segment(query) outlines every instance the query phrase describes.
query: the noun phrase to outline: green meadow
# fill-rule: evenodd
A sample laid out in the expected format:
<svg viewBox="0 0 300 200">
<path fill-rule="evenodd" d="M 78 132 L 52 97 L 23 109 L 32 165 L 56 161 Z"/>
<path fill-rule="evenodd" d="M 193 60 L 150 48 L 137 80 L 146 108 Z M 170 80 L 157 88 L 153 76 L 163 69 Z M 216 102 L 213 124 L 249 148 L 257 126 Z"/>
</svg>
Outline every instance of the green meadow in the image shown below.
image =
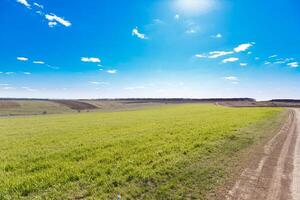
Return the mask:
<svg viewBox="0 0 300 200">
<path fill-rule="evenodd" d="M 238 153 L 255 144 L 268 135 L 267 129 L 277 126 L 283 113 L 283 109 L 277 108 L 231 108 L 212 105 L 187 104 L 185 105 L 169 105 L 142 109 L 133 111 L 111 112 L 102 113 L 98 112 L 37 116 L 0 118 L 0 199 L 116 199 L 119 193 L 123 199 L 205 199 L 213 190 L 226 182 L 233 167 L 237 166 L 239 162 Z"/>
</svg>

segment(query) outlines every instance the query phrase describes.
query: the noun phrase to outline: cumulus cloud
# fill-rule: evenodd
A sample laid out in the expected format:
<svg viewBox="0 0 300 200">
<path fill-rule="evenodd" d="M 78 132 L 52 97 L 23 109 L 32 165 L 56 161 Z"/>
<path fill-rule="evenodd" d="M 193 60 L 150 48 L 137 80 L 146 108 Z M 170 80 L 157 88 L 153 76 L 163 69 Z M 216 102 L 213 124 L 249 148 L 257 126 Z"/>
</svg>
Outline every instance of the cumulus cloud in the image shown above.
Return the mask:
<svg viewBox="0 0 300 200">
<path fill-rule="evenodd" d="M 226 76 L 228 77 L 223 77 L 223 79 L 230 81 L 238 81 L 238 78 L 234 76 Z"/>
<path fill-rule="evenodd" d="M 33 61 L 34 64 L 45 64 L 45 62 L 43 61 Z"/>
<path fill-rule="evenodd" d="M 299 63 L 297 62 L 290 62 L 292 63 L 288 63 L 287 65 L 293 68 L 297 68 L 299 65 Z"/>
<path fill-rule="evenodd" d="M 251 47 L 252 46 L 254 45 L 251 43 L 244 43 L 246 44 L 241 44 L 235 48 L 234 49 L 235 52 L 241 52 L 245 51 Z"/>
<path fill-rule="evenodd" d="M 57 22 L 56 24 L 52 23 L 51 24 L 49 23 L 47 24 L 51 27 L 55 26 L 58 23 L 62 24 L 64 26 L 68 27 L 72 25 L 71 22 L 64 19 L 63 18 L 56 15 L 52 13 L 48 14 L 46 14 L 45 17 L 49 22 Z"/>
<path fill-rule="evenodd" d="M 222 61 L 222 63 L 235 62 L 239 60 L 239 58 L 233 57 L 229 57 L 231 58 L 227 58 Z"/>
<path fill-rule="evenodd" d="M 17 2 L 23 5 L 28 8 L 32 7 L 31 6 L 27 1 L 28 0 L 17 0 Z"/>
<path fill-rule="evenodd" d="M 213 51 L 208 53 L 210 54 L 209 58 L 216 58 L 227 55 L 233 54 L 235 52 L 229 51 Z"/>
<path fill-rule="evenodd" d="M 22 61 L 28 61 L 28 58 L 24 57 L 17 57 L 17 60 Z"/>
<path fill-rule="evenodd" d="M 110 69 L 110 70 L 105 71 L 110 74 L 116 74 L 117 72 L 118 71 L 114 69 Z"/>
<path fill-rule="evenodd" d="M 141 39 L 148 39 L 148 37 L 144 34 L 139 32 L 138 27 L 135 27 L 132 31 L 132 35 L 137 37 Z"/>
<path fill-rule="evenodd" d="M 85 62 L 100 63 L 101 61 L 99 58 L 95 57 L 81 57 L 81 61 L 84 62 Z"/>
</svg>

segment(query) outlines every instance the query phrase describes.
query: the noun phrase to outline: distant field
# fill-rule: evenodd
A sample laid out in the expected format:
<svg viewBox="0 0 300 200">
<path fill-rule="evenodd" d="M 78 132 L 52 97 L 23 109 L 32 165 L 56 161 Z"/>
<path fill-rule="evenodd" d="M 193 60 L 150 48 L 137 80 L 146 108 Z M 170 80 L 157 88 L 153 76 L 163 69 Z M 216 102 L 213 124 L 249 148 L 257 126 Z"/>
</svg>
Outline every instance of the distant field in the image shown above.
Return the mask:
<svg viewBox="0 0 300 200">
<path fill-rule="evenodd" d="M 209 193 L 226 181 L 229 176 L 229 168 L 238 164 L 237 152 L 253 144 L 270 132 L 269 128 L 276 128 L 283 109 L 277 108 L 230 108 L 220 106 L 189 104 L 187 105 L 170 105 L 131 111 L 99 113 L 95 112 L 75 114 L 51 115 L 0 119 L 0 199 L 116 199 L 118 193 L 122 194 L 122 199 L 205 199 Z"/>
<path fill-rule="evenodd" d="M 31 115 L 52 114 L 56 114 L 70 112 L 74 112 L 71 108 L 49 101 L 28 100 L 14 100 L 12 101 L 0 100 L 0 116 L 5 116 L 26 115 Z"/>
</svg>

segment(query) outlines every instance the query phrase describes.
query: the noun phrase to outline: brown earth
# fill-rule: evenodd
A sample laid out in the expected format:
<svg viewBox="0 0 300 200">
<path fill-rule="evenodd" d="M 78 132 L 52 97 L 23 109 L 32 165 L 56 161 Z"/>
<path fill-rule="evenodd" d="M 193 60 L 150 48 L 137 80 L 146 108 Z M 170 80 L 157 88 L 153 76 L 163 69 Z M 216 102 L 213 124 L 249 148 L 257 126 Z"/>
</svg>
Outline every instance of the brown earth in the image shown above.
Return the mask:
<svg viewBox="0 0 300 200">
<path fill-rule="evenodd" d="M 99 108 L 94 105 L 88 103 L 75 100 L 51 100 L 51 101 L 68 107 L 74 110 L 85 110 L 96 109 Z"/>
<path fill-rule="evenodd" d="M 296 109 L 291 109 L 287 120 L 278 132 L 265 144 L 256 150 L 252 155 L 249 160 L 248 166 L 244 169 L 232 187 L 221 199 L 234 200 L 300 200 L 300 128 L 300 110 Z"/>
<path fill-rule="evenodd" d="M 9 101 L 1 100 L 0 103 L 0 109 L 15 108 L 21 107 L 20 106 L 17 102 Z"/>
</svg>

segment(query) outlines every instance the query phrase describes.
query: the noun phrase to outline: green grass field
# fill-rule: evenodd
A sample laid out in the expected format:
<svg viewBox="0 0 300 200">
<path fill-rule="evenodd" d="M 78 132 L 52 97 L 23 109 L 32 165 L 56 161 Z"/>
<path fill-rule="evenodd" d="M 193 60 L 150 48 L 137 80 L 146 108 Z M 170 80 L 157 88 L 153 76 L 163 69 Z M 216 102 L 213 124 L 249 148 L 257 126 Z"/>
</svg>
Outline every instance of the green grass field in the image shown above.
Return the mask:
<svg viewBox="0 0 300 200">
<path fill-rule="evenodd" d="M 224 183 L 229 172 L 228 168 L 236 165 L 238 161 L 235 157 L 239 151 L 255 143 L 266 134 L 266 128 L 276 125 L 283 109 L 275 108 L 228 108 L 220 106 L 193 104 L 195 105 L 182 105 L 164 106 L 133 111 L 102 113 L 88 113 L 6 118 L 0 119 L 0 199 L 116 199 L 119 192 L 123 199 L 205 199 L 207 194 L 216 187 Z"/>
</svg>

